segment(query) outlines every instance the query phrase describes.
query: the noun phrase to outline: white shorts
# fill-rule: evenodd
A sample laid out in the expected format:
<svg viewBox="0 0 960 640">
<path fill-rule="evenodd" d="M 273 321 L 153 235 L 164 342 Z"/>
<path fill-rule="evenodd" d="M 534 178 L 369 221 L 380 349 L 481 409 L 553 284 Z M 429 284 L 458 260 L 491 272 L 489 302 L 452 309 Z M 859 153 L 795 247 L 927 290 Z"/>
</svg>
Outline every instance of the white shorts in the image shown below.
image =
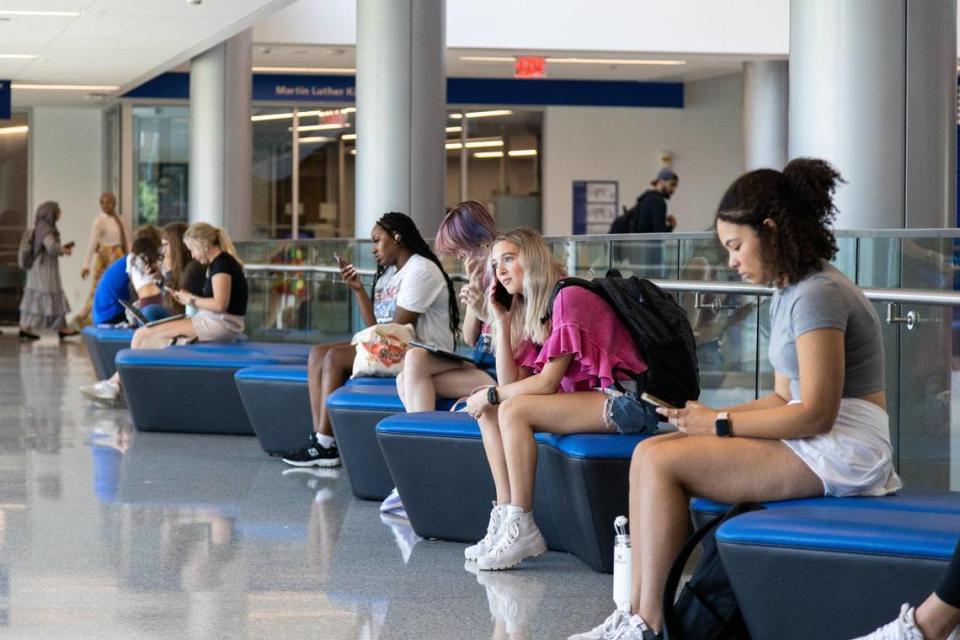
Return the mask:
<svg viewBox="0 0 960 640">
<path fill-rule="evenodd" d="M 876 404 L 857 398 L 843 398 L 834 427 L 826 434 L 804 438 L 783 440 L 821 480 L 824 486 L 824 495 L 838 497 L 859 495 L 868 496 L 887 495 L 903 487 L 902 482 L 893 467 L 888 414 Z"/>
<path fill-rule="evenodd" d="M 223 313 L 217 313 L 205 310 L 200 310 L 191 319 L 194 329 L 200 342 L 231 342 L 240 337 L 244 329 L 244 317 Z"/>
</svg>

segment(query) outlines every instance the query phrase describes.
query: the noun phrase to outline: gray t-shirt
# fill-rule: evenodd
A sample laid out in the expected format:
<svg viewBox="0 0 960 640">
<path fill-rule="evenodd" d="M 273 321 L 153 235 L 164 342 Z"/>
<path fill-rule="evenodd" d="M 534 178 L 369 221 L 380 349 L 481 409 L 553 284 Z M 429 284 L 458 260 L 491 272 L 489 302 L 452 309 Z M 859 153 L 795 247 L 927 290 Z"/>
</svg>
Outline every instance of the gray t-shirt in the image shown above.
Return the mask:
<svg viewBox="0 0 960 640">
<path fill-rule="evenodd" d="M 771 303 L 771 331 L 769 347 L 769 358 L 774 370 L 789 378 L 792 399 L 800 400 L 799 369 L 796 346 L 796 338 L 809 331 L 826 328 L 835 328 L 844 332 L 845 369 L 842 398 L 860 397 L 885 389 L 883 345 L 879 318 L 874 308 L 855 284 L 829 263 L 824 263 L 823 269 L 812 273 L 798 283 L 775 291 Z"/>
</svg>

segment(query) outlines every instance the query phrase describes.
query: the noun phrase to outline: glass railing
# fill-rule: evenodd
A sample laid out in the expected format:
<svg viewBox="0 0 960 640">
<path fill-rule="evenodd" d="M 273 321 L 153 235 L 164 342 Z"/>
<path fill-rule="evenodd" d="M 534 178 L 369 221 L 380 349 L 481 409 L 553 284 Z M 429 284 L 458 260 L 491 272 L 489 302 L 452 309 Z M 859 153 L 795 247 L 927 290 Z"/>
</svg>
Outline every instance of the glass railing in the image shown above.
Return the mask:
<svg viewBox="0 0 960 640">
<path fill-rule="evenodd" d="M 888 409 L 898 468 L 909 487 L 960 488 L 960 344 L 955 327 L 960 327 L 960 308 L 950 301 L 888 303 L 877 299 L 873 303 L 883 322 Z M 358 265 L 369 288 L 375 267 L 369 240 L 253 241 L 239 245 L 241 256 L 248 264 L 251 292 L 247 331 L 256 339 L 317 342 L 348 336 L 360 328 L 353 297 L 340 280 L 333 256 L 334 252 Z M 774 375 L 767 356 L 769 329 L 769 296 L 721 287 L 722 291 L 676 291 L 677 300 L 686 310 L 696 335 L 701 374 L 702 402 L 714 406 L 732 405 L 771 392 Z M 634 275 L 664 281 L 700 282 L 706 288 L 739 282 L 736 273 L 727 267 L 725 252 L 712 233 L 680 233 L 637 236 L 577 236 L 548 238 L 557 260 L 564 265 L 568 274 L 583 277 L 602 276 L 612 267 L 626 276 Z M 960 291 L 960 230 L 909 230 L 901 231 L 837 232 L 836 266 L 863 288 L 890 290 Z M 459 274 L 463 266 L 454 261 L 444 262 L 449 274 Z"/>
</svg>

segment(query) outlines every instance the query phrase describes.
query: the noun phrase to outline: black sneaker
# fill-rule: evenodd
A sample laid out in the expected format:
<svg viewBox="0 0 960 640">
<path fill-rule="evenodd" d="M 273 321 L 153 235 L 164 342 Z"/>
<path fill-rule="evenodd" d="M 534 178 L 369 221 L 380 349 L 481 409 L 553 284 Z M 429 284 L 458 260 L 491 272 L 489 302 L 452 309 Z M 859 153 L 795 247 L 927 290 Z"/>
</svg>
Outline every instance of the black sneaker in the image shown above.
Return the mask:
<svg viewBox="0 0 960 640">
<path fill-rule="evenodd" d="M 298 467 L 335 467 L 341 464 L 337 447 L 335 443 L 329 447 L 325 447 L 315 442 L 313 442 L 299 451 L 291 454 L 286 455 L 282 458 L 284 462 L 290 465 Z"/>
</svg>

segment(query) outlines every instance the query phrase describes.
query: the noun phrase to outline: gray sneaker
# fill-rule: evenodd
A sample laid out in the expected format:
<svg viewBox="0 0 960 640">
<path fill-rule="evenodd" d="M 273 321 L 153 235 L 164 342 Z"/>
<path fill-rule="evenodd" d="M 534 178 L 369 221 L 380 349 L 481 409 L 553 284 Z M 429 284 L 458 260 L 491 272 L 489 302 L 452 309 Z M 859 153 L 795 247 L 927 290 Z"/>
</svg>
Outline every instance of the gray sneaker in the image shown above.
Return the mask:
<svg viewBox="0 0 960 640">
<path fill-rule="evenodd" d="M 619 609 L 615 609 L 613 613 L 602 623 L 589 631 L 569 636 L 567 640 L 611 640 L 620 629 L 621 625 L 626 624 L 629 619 L 629 614 L 625 613 Z"/>
</svg>

